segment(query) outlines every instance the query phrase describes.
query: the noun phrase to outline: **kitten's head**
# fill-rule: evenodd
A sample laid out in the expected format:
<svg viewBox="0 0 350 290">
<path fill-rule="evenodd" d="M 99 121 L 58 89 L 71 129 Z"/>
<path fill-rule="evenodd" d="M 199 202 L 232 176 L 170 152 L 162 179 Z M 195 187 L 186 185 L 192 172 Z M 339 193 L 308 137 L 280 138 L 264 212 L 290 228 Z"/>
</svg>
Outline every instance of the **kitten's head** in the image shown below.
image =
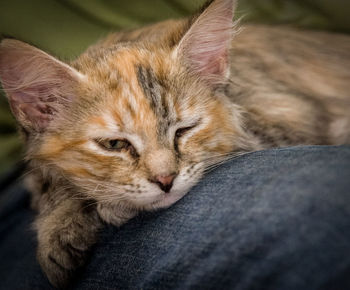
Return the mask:
<svg viewBox="0 0 350 290">
<path fill-rule="evenodd" d="M 168 43 L 145 39 L 123 42 L 113 45 L 96 47 L 89 50 L 69 66 L 38 49 L 17 40 L 4 40 L 0 46 L 0 76 L 13 112 L 26 135 L 28 158 L 45 168 L 50 168 L 66 177 L 81 193 L 100 202 L 122 203 L 127 206 L 146 209 L 168 206 L 183 196 L 201 177 L 206 168 L 224 159 L 230 152 L 245 149 L 244 134 L 241 128 L 239 110 L 218 91 L 227 78 L 229 69 L 228 54 L 232 32 L 233 0 L 217 0 L 207 5 L 203 13 L 189 21 L 175 22 L 175 28 L 168 27 L 170 36 L 164 33 L 157 38 Z"/>
</svg>

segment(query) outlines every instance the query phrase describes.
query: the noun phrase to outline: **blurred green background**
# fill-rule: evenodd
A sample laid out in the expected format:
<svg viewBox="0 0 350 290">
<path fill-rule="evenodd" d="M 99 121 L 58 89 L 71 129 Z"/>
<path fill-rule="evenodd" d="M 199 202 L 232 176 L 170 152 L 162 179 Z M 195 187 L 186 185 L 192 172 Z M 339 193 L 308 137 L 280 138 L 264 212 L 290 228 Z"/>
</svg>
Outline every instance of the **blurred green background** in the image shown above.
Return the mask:
<svg viewBox="0 0 350 290">
<path fill-rule="evenodd" d="M 0 34 L 4 36 L 11 36 L 33 44 L 65 61 L 69 61 L 77 56 L 92 43 L 112 31 L 139 26 L 149 23 L 169 18 L 177 18 L 191 14 L 206 1 L 204 0 L 29 0 L 0 0 Z M 331 30 L 346 33 L 350 31 L 350 1 L 345 0 L 241 0 L 237 9 L 237 17 L 243 16 L 243 22 L 258 22 L 274 24 L 286 23 L 309 28 Z M 21 145 L 16 133 L 15 124 L 6 100 L 2 92 L 0 96 L 0 173 L 5 171 L 22 158 Z"/>
</svg>

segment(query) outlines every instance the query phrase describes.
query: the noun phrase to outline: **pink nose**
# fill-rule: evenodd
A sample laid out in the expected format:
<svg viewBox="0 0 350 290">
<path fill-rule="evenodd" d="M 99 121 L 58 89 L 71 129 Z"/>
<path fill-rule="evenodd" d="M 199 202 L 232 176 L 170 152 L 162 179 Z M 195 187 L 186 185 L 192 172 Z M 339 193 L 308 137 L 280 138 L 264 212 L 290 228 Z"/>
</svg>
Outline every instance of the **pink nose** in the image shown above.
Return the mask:
<svg viewBox="0 0 350 290">
<path fill-rule="evenodd" d="M 150 180 L 151 182 L 155 183 L 165 192 L 169 192 L 172 187 L 173 183 L 174 178 L 175 180 L 176 174 L 166 176 L 160 175 L 155 176 L 154 179 Z"/>
</svg>

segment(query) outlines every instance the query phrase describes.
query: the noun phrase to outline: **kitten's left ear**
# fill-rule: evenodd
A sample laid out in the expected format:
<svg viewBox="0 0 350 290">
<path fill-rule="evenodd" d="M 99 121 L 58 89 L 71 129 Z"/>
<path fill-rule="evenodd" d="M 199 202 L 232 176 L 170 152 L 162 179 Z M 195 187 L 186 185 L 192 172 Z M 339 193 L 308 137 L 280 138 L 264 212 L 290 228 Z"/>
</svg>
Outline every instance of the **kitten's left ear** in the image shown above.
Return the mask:
<svg viewBox="0 0 350 290">
<path fill-rule="evenodd" d="M 196 74 L 211 85 L 221 81 L 229 75 L 229 51 L 234 31 L 233 28 L 234 26 L 233 19 L 236 2 L 235 0 L 215 0 L 209 2 L 204 10 L 194 21 L 190 28 L 183 37 L 177 48 L 178 55 L 182 60 L 191 72 Z"/>
<path fill-rule="evenodd" d="M 71 67 L 46 53 L 30 45 L 20 41 L 12 39 L 4 39 L 0 44 L 0 79 L 9 101 L 13 113 L 20 124 L 29 132 L 44 132 L 50 124 L 73 101 L 74 94 L 74 90 L 83 77 L 81 74 Z"/>
</svg>

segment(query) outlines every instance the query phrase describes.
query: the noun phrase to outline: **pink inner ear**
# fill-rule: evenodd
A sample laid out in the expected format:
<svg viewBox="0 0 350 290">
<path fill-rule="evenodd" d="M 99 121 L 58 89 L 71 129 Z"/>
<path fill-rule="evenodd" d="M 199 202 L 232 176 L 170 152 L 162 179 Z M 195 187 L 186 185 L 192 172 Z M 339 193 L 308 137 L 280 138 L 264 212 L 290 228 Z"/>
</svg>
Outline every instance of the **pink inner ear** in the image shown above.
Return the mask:
<svg viewBox="0 0 350 290">
<path fill-rule="evenodd" d="M 17 119 L 24 127 L 38 131 L 44 131 L 50 123 L 63 107 L 62 104 L 68 100 L 73 95 L 72 89 L 77 82 L 78 73 L 67 65 L 59 61 L 38 49 L 22 42 L 15 40 L 4 40 L 0 45 L 0 76 L 3 87 L 8 97 L 13 112 Z"/>
<path fill-rule="evenodd" d="M 214 36 L 210 34 L 210 30 L 207 35 L 202 35 L 202 39 L 192 39 L 192 45 L 188 52 L 188 58 L 192 65 L 194 69 L 203 76 L 217 75 L 222 76 L 225 74 L 228 62 L 228 53 L 229 45 L 227 39 L 229 39 L 230 35 L 224 31 L 217 32 L 221 35 Z"/>
<path fill-rule="evenodd" d="M 186 34 L 180 43 L 180 50 L 189 66 L 192 71 L 198 74 L 203 78 L 210 81 L 211 80 L 225 77 L 228 71 L 229 55 L 229 51 L 232 39 L 234 25 L 232 21 L 235 1 L 231 0 L 217 0 L 212 2 L 206 10 L 200 15 Z"/>
<path fill-rule="evenodd" d="M 39 93 L 32 92 L 32 94 L 27 94 L 23 92 L 19 91 L 11 94 L 9 98 L 9 102 L 12 110 L 16 116 L 16 117 L 20 117 L 20 115 L 26 119 L 22 121 L 28 121 L 31 125 L 36 131 L 41 131 L 48 126 L 50 122 L 53 118 L 56 111 L 55 107 L 53 102 L 50 106 L 50 102 L 46 102 L 39 99 Z"/>
</svg>

